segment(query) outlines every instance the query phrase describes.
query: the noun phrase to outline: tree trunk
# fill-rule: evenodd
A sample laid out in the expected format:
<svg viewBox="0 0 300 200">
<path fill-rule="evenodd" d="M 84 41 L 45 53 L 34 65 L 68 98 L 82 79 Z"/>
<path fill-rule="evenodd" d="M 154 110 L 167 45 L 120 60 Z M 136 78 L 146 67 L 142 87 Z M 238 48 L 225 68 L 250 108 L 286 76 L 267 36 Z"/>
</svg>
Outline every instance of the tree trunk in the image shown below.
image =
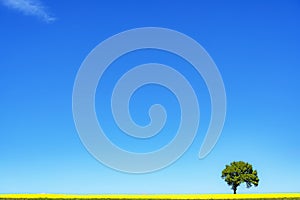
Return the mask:
<svg viewBox="0 0 300 200">
<path fill-rule="evenodd" d="M 238 187 L 233 187 L 234 193 L 235 194 L 236 194 L 237 188 Z"/>
</svg>

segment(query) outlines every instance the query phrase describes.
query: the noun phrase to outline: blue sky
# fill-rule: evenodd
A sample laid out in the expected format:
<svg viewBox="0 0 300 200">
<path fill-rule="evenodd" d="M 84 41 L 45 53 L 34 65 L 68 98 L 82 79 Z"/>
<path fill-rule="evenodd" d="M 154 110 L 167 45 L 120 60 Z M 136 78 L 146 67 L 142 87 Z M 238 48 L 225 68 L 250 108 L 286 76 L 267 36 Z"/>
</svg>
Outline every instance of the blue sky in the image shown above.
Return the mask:
<svg viewBox="0 0 300 200">
<path fill-rule="evenodd" d="M 245 189 L 245 184 L 238 188 L 239 193 L 300 192 L 299 178 L 300 157 L 300 113 L 300 59 L 300 2 L 295 0 L 283 1 L 155 1 L 50 1 L 2 0 L 0 7 L 0 57 L 0 193 L 231 193 L 230 189 L 220 177 L 222 170 L 226 164 L 236 160 L 243 160 L 251 163 L 258 172 L 260 183 L 257 188 Z M 172 165 L 157 172 L 139 175 L 127 174 L 113 170 L 101 164 L 89 154 L 79 139 L 73 120 L 72 111 L 72 93 L 75 77 L 82 62 L 91 50 L 102 41 L 115 34 L 129 29 L 148 26 L 163 27 L 179 31 L 193 38 L 203 46 L 214 60 L 220 71 L 226 88 L 227 100 L 227 117 L 221 137 L 212 152 L 202 160 L 198 160 L 198 152 L 210 119 L 210 105 L 208 92 L 200 76 L 194 75 L 187 65 L 173 56 L 160 52 L 139 52 L 126 58 L 118 60 L 120 66 L 153 61 L 176 66 L 180 65 L 195 89 L 200 102 L 201 116 L 200 128 L 194 142 L 186 153 Z M 134 95 L 131 102 L 131 110 L 134 120 L 141 125 L 147 124 L 149 120 L 145 114 L 149 104 L 156 102 L 163 103 L 170 114 L 163 134 L 167 136 L 148 144 L 129 145 L 125 137 L 116 137 L 118 132 L 110 118 L 111 114 L 103 102 L 97 100 L 98 96 L 110 89 L 115 79 L 114 74 L 121 72 L 113 67 L 97 91 L 96 106 L 98 112 L 105 110 L 104 115 L 98 115 L 100 121 L 104 116 L 103 128 L 114 130 L 107 136 L 118 145 L 132 151 L 142 152 L 155 149 L 172 137 L 173 131 L 178 125 L 178 106 L 176 100 L 168 91 L 158 87 L 146 87 Z"/>
</svg>

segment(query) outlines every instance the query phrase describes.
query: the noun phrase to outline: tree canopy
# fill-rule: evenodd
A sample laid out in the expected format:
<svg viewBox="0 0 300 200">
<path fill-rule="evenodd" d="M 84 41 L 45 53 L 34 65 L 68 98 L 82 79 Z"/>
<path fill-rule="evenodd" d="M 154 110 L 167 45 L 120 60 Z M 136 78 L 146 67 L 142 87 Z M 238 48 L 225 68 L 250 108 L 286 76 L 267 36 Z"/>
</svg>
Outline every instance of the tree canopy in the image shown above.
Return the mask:
<svg viewBox="0 0 300 200">
<path fill-rule="evenodd" d="M 239 162 L 233 162 L 229 164 L 231 165 L 226 165 L 225 169 L 222 172 L 222 176 L 220 176 L 224 179 L 234 192 L 236 195 L 237 187 L 241 185 L 239 184 L 246 183 L 247 188 L 249 188 L 253 186 L 251 185 L 258 186 L 259 180 L 256 170 L 253 170 L 252 165 L 248 163 L 246 163 L 242 161 L 237 161 Z"/>
</svg>

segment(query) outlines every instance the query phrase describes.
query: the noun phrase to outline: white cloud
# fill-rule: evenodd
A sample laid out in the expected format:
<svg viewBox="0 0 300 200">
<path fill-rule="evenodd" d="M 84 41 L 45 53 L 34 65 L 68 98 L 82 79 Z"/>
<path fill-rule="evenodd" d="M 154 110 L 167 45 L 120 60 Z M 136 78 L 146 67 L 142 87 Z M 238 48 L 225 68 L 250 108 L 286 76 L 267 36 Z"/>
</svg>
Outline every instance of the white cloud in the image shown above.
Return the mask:
<svg viewBox="0 0 300 200">
<path fill-rule="evenodd" d="M 52 22 L 56 20 L 57 19 L 47 13 L 44 6 L 42 4 L 39 0 L 1 0 L 4 5 L 12 9 L 18 10 L 19 11 L 26 15 L 36 16 L 46 22 Z"/>
</svg>

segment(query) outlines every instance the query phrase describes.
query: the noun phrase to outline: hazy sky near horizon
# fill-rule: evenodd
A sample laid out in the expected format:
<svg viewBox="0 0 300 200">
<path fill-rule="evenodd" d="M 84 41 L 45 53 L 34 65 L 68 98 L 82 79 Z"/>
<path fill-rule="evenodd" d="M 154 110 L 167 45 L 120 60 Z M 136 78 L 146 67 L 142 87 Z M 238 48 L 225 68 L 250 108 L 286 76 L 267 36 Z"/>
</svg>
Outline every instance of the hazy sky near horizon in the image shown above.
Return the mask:
<svg viewBox="0 0 300 200">
<path fill-rule="evenodd" d="M 133 1 L 98 1 L 0 0 L 0 193 L 232 193 L 230 189 L 220 177 L 222 169 L 230 162 L 240 160 L 250 162 L 258 172 L 260 182 L 257 188 L 246 189 L 245 184 L 238 188 L 239 193 L 300 192 L 300 125 L 300 2 L 295 0 L 279 1 L 214 1 Z M 106 167 L 91 156 L 80 141 L 73 121 L 72 108 L 72 94 L 75 78 L 81 64 L 90 51 L 103 40 L 120 32 L 130 29 L 149 26 L 169 28 L 183 33 L 191 37 L 202 45 L 214 60 L 222 76 L 226 90 L 227 100 L 227 115 L 224 128 L 220 138 L 214 149 L 206 158 L 199 160 L 197 156 L 210 120 L 210 103 L 208 91 L 201 77 L 193 74 L 188 65 L 172 55 L 155 51 L 141 51 L 118 60 L 104 78 L 102 85 L 97 88 L 96 105 L 98 117 L 105 129 L 110 130 L 108 137 L 119 146 L 128 150 L 139 152 L 153 150 L 166 144 L 173 136 L 179 122 L 180 114 L 178 103 L 172 94 L 164 88 L 147 86 L 134 94 L 130 106 L 133 118 L 138 124 L 145 125 L 150 121 L 146 114 L 149 104 L 160 103 L 165 106 L 168 113 L 168 120 L 160 138 L 151 143 L 128 141 L 115 126 L 108 106 L 99 98 L 104 95 L 107 99 L 119 72 L 117 65 L 128 67 L 143 63 L 154 62 L 167 64 L 177 69 L 183 69 L 183 74 L 187 75 L 199 99 L 201 114 L 200 128 L 194 142 L 186 153 L 177 161 L 169 167 L 153 173 L 136 175 L 119 172 Z"/>
</svg>

